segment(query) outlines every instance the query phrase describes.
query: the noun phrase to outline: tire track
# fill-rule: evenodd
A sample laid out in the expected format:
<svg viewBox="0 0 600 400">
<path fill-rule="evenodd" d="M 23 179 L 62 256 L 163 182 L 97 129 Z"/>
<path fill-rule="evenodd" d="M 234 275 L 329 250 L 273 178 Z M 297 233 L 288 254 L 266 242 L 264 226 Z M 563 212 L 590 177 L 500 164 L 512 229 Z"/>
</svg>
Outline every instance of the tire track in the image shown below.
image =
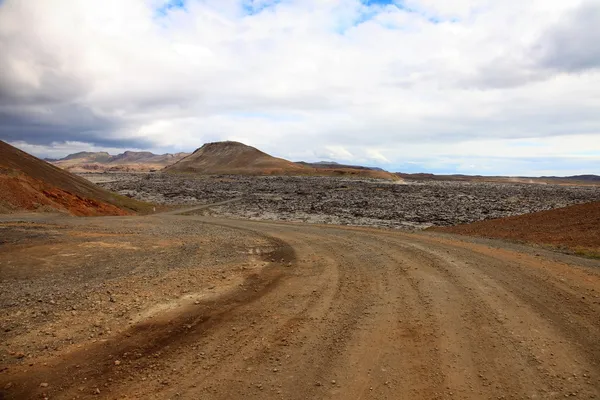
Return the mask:
<svg viewBox="0 0 600 400">
<path fill-rule="evenodd" d="M 117 376 L 103 368 L 81 369 L 76 373 L 79 380 L 111 380 L 99 397 L 215 399 L 296 399 L 317 398 L 340 399 L 405 399 L 556 398 L 561 397 L 600 398 L 600 325 L 599 302 L 589 293 L 600 293 L 600 272 L 581 267 L 560 265 L 552 260 L 433 236 L 369 229 L 263 222 L 220 220 L 202 217 L 163 215 L 146 218 L 161 224 L 175 224 L 182 220 L 237 229 L 277 244 L 277 250 L 268 256 L 276 263 L 232 294 L 228 303 L 224 298 L 204 309 L 211 312 L 184 311 L 171 315 L 165 328 L 142 323 L 116 342 L 120 344 L 91 358 L 107 362 L 109 354 L 136 350 L 141 353 L 140 361 Z M 57 398 L 86 397 L 72 380 L 65 380 Z M 73 365 L 82 357 L 73 355 L 58 366 Z"/>
</svg>

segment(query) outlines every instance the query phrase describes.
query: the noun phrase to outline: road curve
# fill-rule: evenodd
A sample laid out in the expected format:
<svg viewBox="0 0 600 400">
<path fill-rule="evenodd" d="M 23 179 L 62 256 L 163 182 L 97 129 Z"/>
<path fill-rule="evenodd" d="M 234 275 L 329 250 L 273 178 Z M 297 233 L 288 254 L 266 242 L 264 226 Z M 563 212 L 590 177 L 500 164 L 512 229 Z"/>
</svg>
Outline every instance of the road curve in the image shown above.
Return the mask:
<svg viewBox="0 0 600 400">
<path fill-rule="evenodd" d="M 166 325 L 139 325 L 107 347 L 93 350 L 77 364 L 89 364 L 85 377 L 104 389 L 96 394 L 79 392 L 77 384 L 65 378 L 55 398 L 93 398 L 186 399 L 503 399 L 600 398 L 600 266 L 598 262 L 520 248 L 509 245 L 499 247 L 445 236 L 360 228 L 214 219 L 190 216 L 164 215 L 149 217 L 161 224 L 176 224 L 182 219 L 242 230 L 272 238 L 280 247 L 270 256 L 274 266 L 265 268 L 261 276 L 238 292 L 205 306 L 170 315 Z M 119 352 L 139 353 L 138 361 L 117 373 L 98 367 Z"/>
</svg>

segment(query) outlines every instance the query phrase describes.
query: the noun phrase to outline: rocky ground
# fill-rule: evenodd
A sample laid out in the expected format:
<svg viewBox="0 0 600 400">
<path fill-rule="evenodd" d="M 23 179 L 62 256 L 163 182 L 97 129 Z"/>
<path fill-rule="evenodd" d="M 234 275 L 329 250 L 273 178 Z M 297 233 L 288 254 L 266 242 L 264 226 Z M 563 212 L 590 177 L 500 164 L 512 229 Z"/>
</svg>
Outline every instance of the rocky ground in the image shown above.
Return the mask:
<svg viewBox="0 0 600 400">
<path fill-rule="evenodd" d="M 150 216 L 80 218 L 39 214 L 2 216 L 0 224 L 0 399 L 224 399 L 416 399 L 600 399 L 600 262 L 506 243 L 452 237 L 429 232 L 408 233 L 397 230 L 249 221 L 163 213 Z"/>
<path fill-rule="evenodd" d="M 86 174 L 86 178 L 97 182 L 105 188 L 137 199 L 156 203 L 190 205 L 212 203 L 233 199 L 239 200 L 203 211 L 206 214 L 257 220 L 280 220 L 398 228 L 423 228 L 431 226 L 445 226 L 523 214 L 567 206 L 573 204 L 600 200 L 600 186 L 575 186 L 510 183 L 442 181 L 412 181 L 408 183 L 394 183 L 387 181 L 349 179 L 325 177 L 245 177 L 241 176 L 197 177 L 154 174 Z"/>
<path fill-rule="evenodd" d="M 2 311 L 2 347 L 0 351 L 0 363 L 7 364 L 61 353 L 77 344 L 100 341 L 106 336 L 127 328 L 134 322 L 185 303 L 216 294 L 226 288 L 240 284 L 249 274 L 263 266 L 260 254 L 268 251 L 274 244 L 259 237 L 248 238 L 243 232 L 187 223 L 166 225 L 155 223 L 152 219 L 146 220 L 126 219 L 106 221 L 99 219 L 89 220 L 68 218 L 57 224 L 35 224 L 27 222 L 7 222 L 0 225 L 0 269 L 2 273 L 0 304 Z"/>
</svg>

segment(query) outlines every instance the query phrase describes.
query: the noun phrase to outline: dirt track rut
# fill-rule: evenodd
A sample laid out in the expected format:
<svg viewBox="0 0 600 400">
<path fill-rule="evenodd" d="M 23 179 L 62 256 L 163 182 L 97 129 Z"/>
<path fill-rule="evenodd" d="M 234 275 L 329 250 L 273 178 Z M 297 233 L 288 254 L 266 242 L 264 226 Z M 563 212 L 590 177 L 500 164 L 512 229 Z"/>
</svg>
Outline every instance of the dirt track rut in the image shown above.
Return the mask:
<svg viewBox="0 0 600 400">
<path fill-rule="evenodd" d="M 176 224 L 183 218 L 203 224 L 238 229 L 272 238 L 280 248 L 270 256 L 273 263 L 240 290 L 191 308 L 182 308 L 150 323 L 141 322 L 118 337 L 65 356 L 40 369 L 32 368 L 26 374 L 16 368 L 1 376 L 2 383 L 11 382 L 12 389 L 4 391 L 7 398 L 48 394 L 50 398 L 152 398 L 217 399 L 250 398 L 296 399 L 319 398 L 354 399 L 497 399 L 600 398 L 600 268 L 597 262 L 520 250 L 510 246 L 502 248 L 442 236 L 358 228 L 225 220 L 167 215 L 148 218 L 161 224 Z M 37 387 L 42 379 L 52 380 L 53 391 Z M 124 361 L 117 368 L 112 364 L 116 358 Z"/>
</svg>

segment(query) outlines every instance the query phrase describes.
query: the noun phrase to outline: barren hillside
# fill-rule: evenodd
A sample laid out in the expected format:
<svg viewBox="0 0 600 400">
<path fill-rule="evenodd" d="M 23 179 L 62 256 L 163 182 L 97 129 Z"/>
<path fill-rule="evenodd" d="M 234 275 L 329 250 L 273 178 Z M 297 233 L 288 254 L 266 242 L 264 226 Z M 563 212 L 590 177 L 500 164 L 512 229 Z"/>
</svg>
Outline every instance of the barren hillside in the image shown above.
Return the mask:
<svg viewBox="0 0 600 400">
<path fill-rule="evenodd" d="M 222 142 L 208 143 L 197 149 L 194 153 L 175 164 L 165 169 L 165 172 L 175 173 L 182 172 L 188 172 L 204 174 L 208 175 L 212 174 L 271 175 L 286 174 L 304 170 L 305 167 L 280 158 L 273 157 L 253 147 L 236 142 Z"/>
<path fill-rule="evenodd" d="M 0 140 L 0 185 L 2 189 L 0 193 L 0 213 L 4 213 L 29 210 L 34 211 L 61 211 L 70 213 L 74 215 L 123 215 L 146 209 L 150 205 L 109 192 L 85 180 L 26 153 Z"/>
<path fill-rule="evenodd" d="M 535 244 L 548 245 L 585 255 L 600 257 L 600 202 L 585 203 L 562 208 L 523 215 L 477 222 L 450 227 L 434 228 L 439 231 L 479 237 L 506 239 Z"/>
<path fill-rule="evenodd" d="M 286 175 L 311 176 L 311 175 L 352 177 L 399 180 L 395 175 L 384 171 L 341 166 L 314 167 L 307 164 L 296 163 L 280 158 L 276 158 L 253 147 L 237 142 L 227 141 L 221 142 L 207 143 L 187 157 L 167 168 L 163 171 L 170 173 L 192 173 L 204 175 Z"/>
<path fill-rule="evenodd" d="M 161 169 L 170 165 L 189 155 L 189 153 L 164 154 L 159 155 L 149 152 L 144 152 L 126 151 L 126 152 L 113 156 L 105 152 L 82 152 L 69 155 L 62 159 L 49 161 L 53 164 L 61 168 L 75 173 L 90 172 L 148 172 Z"/>
</svg>

